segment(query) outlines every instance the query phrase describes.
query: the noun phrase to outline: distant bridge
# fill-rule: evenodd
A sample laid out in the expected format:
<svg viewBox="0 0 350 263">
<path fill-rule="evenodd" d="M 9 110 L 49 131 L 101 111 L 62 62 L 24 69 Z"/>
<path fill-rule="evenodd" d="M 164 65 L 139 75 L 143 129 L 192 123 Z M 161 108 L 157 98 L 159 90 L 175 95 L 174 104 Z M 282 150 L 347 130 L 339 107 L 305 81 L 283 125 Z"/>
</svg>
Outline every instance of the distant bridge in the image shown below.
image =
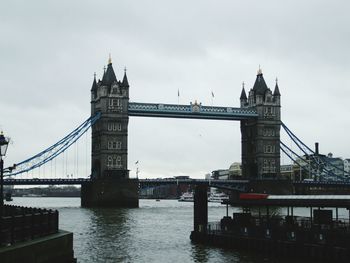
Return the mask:
<svg viewBox="0 0 350 263">
<path fill-rule="evenodd" d="M 140 187 L 147 186 L 173 185 L 185 184 L 186 185 L 205 185 L 218 188 L 230 190 L 246 191 L 247 187 L 249 183 L 249 180 L 222 180 L 200 179 L 139 179 Z M 92 180 L 88 178 L 57 179 L 14 179 L 4 179 L 4 185 L 77 185 L 89 182 Z"/>
<path fill-rule="evenodd" d="M 212 187 L 229 190 L 246 191 L 248 190 L 250 180 L 227 180 L 205 179 L 139 179 L 140 187 L 147 186 L 174 185 L 184 184 L 187 185 L 206 185 Z M 90 178 L 52 179 L 40 179 L 36 178 L 32 179 L 14 179 L 10 178 L 4 180 L 4 185 L 77 185 L 92 181 Z M 350 182 L 338 181 L 295 181 L 292 183 L 296 186 L 321 187 L 335 187 L 350 188 Z"/>
</svg>

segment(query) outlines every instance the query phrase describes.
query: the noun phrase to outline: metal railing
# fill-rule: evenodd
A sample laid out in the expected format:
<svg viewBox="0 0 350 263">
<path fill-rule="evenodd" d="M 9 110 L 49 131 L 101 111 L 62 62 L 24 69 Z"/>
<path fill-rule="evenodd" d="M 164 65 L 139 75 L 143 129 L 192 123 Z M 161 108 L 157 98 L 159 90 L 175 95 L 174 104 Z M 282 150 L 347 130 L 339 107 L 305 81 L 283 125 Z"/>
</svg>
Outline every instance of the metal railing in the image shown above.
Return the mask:
<svg viewBox="0 0 350 263">
<path fill-rule="evenodd" d="M 14 206 L 4 205 L 2 211 L 2 216 L 0 216 L 0 246 L 8 246 L 20 242 L 34 239 L 40 237 L 56 233 L 58 232 L 58 210 L 49 210 L 45 209 L 33 208 Z"/>
<path fill-rule="evenodd" d="M 329 224 L 317 224 L 309 217 L 273 217 L 267 218 L 266 216 L 258 217 L 252 217 L 241 221 L 230 217 L 225 217 L 219 222 L 212 222 L 207 224 L 207 234 L 218 235 L 227 235 L 239 237 L 245 237 L 261 239 L 267 239 L 283 241 L 297 241 L 303 243 L 315 243 L 330 244 L 341 247 L 350 247 L 350 228 L 349 219 L 342 219 L 334 220 Z"/>
</svg>

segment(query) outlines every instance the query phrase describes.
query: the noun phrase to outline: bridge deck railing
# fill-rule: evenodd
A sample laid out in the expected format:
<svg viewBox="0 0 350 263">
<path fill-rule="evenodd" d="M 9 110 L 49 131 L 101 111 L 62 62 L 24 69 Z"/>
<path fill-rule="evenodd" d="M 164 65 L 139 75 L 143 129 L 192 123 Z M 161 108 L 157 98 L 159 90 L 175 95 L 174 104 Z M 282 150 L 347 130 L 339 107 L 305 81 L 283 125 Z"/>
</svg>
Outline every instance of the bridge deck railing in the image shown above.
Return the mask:
<svg viewBox="0 0 350 263">
<path fill-rule="evenodd" d="M 0 216 L 0 246 L 8 246 L 20 242 L 29 240 L 48 235 L 53 234 L 58 232 L 58 210 L 49 210 L 45 209 L 22 207 L 16 206 L 12 206 L 4 205 L 2 212 L 2 216 Z"/>
</svg>

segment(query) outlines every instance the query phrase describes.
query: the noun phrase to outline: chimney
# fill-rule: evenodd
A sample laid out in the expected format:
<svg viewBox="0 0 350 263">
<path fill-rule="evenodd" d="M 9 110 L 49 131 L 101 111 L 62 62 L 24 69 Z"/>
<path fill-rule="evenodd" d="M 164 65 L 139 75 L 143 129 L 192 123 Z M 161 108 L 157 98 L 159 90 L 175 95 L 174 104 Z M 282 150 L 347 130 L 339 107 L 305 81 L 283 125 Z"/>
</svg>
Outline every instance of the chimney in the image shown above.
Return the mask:
<svg viewBox="0 0 350 263">
<path fill-rule="evenodd" d="M 318 155 L 319 155 L 319 144 L 317 141 L 315 144 L 315 154 Z"/>
</svg>

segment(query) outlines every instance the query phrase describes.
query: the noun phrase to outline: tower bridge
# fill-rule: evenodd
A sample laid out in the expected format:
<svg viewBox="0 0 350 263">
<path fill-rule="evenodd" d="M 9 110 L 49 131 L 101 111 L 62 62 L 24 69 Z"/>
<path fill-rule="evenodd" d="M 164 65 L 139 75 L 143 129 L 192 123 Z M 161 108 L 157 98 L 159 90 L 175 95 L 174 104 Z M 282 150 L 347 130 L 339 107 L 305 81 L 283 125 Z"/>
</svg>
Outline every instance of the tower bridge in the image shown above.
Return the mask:
<svg viewBox="0 0 350 263">
<path fill-rule="evenodd" d="M 239 100 L 240 106 L 208 106 L 196 101 L 186 105 L 178 104 L 136 102 L 130 101 L 129 96 L 130 84 L 125 70 L 121 81 L 116 78 L 111 59 L 109 59 L 108 64 L 101 79 L 94 77 L 91 89 L 91 116 L 73 131 L 50 147 L 28 159 L 8 168 L 5 174 L 14 176 L 6 182 L 10 184 L 44 184 L 71 184 L 75 183 L 82 184 L 82 206 L 115 206 L 138 207 L 138 190 L 139 184 L 152 184 L 149 182 L 129 178 L 128 161 L 128 127 L 129 117 L 145 117 L 212 120 L 239 121 L 241 134 L 241 146 L 242 180 L 246 180 L 250 183 L 241 183 L 250 191 L 264 191 L 290 189 L 291 184 L 281 183 L 282 179 L 280 173 L 280 149 L 295 163 L 300 166 L 300 170 L 305 169 L 303 163 L 309 162 L 308 168 L 316 171 L 327 172 L 329 178 L 335 174 L 334 169 L 339 169 L 327 163 L 326 159 L 318 158 L 319 153 L 313 151 L 298 138 L 281 120 L 281 96 L 277 80 L 272 91 L 265 82 L 261 68 L 257 73 L 254 85 L 247 93 L 243 84 Z M 81 137 L 91 127 L 92 131 L 91 142 L 91 174 L 89 179 L 74 178 L 53 180 L 40 178 L 26 179 L 18 179 L 13 177 L 20 174 L 27 174 L 34 169 L 38 169 L 40 177 L 40 167 L 47 163 L 53 160 L 62 153 L 62 159 L 67 158 L 63 153 Z M 339 171 L 344 172 L 343 176 L 335 178 L 334 182 L 295 182 L 294 187 L 303 190 L 305 186 L 316 189 L 327 187 L 333 188 L 339 185 L 346 188 L 349 184 L 346 180 L 347 176 L 344 171 Z M 281 126 L 292 140 L 305 155 L 301 157 L 280 140 L 280 134 Z M 158 184 L 171 183 L 159 180 Z M 201 185 L 200 180 L 191 183 Z M 231 187 L 239 184 L 232 181 Z"/>
<path fill-rule="evenodd" d="M 240 121 L 242 141 L 242 173 L 244 179 L 279 178 L 280 164 L 280 132 L 281 122 L 280 117 L 281 97 L 277 81 L 273 91 L 266 85 L 261 68 L 257 73 L 254 85 L 249 91 L 248 96 L 243 85 L 240 98 L 240 107 L 205 106 L 196 101 L 188 105 L 130 102 L 129 97 L 130 86 L 125 70 L 122 80 L 117 80 L 110 57 L 107 68 L 101 79 L 97 80 L 94 76 L 91 92 L 91 117 L 100 114 L 100 118 L 92 125 L 92 165 L 91 182 L 82 184 L 82 204 L 86 206 L 105 205 L 138 206 L 137 188 L 135 182 L 129 180 L 128 159 L 128 125 L 129 117 L 156 117 L 219 120 Z"/>
<path fill-rule="evenodd" d="M 97 178 L 104 176 L 113 176 L 123 178 L 128 178 L 127 158 L 128 154 L 128 123 L 129 117 L 137 116 L 142 117 L 183 118 L 196 119 L 241 121 L 243 178 L 277 178 L 279 173 L 280 149 L 279 151 L 281 121 L 280 116 L 280 94 L 277 80 L 273 92 L 269 89 L 264 80 L 262 72 L 259 68 L 254 86 L 250 89 L 248 98 L 243 85 L 240 100 L 240 107 L 205 106 L 197 102 L 186 105 L 154 103 L 129 102 L 129 82 L 125 71 L 122 81 L 117 79 L 110 59 L 102 78 L 97 81 L 95 75 L 91 90 L 91 117 L 98 113 L 102 115 L 92 127 L 92 177 Z"/>
</svg>

